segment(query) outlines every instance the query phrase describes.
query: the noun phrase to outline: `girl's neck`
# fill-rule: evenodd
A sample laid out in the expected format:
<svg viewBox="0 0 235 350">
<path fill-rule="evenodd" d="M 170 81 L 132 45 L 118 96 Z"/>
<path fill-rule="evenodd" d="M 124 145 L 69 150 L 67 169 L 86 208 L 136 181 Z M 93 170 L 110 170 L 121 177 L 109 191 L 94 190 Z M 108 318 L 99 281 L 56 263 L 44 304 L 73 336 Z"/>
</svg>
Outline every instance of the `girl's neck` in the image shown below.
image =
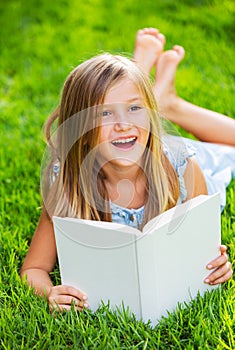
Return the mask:
<svg viewBox="0 0 235 350">
<path fill-rule="evenodd" d="M 123 207 L 136 209 L 139 208 L 145 204 L 146 190 L 146 177 L 140 167 L 136 166 L 131 168 L 119 171 L 114 171 L 109 168 L 109 172 L 106 166 L 103 169 L 105 177 L 105 184 L 108 194 L 109 199 L 114 203 Z"/>
</svg>

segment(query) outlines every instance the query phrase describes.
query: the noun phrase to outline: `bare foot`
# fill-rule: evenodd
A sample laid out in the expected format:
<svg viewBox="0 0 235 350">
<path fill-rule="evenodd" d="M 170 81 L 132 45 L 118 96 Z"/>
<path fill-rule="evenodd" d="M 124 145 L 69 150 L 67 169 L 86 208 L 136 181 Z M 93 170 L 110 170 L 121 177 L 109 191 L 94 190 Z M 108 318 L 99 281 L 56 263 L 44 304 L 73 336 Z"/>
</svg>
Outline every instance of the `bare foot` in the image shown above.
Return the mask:
<svg viewBox="0 0 235 350">
<path fill-rule="evenodd" d="M 152 68 L 156 65 L 158 58 L 162 52 L 164 47 L 165 42 L 165 38 L 163 34 L 159 33 L 158 29 L 152 28 L 145 28 L 137 32 L 135 46 L 133 58 L 136 63 L 142 68 L 143 71 L 149 75 Z"/>
<path fill-rule="evenodd" d="M 156 74 L 155 81 L 153 85 L 153 90 L 158 103 L 160 112 L 167 118 L 169 109 L 173 107 L 179 98 L 177 95 L 175 88 L 175 76 L 177 67 L 184 57 L 185 52 L 183 47 L 175 45 L 172 50 L 169 50 L 162 53 L 158 59 L 156 66 Z"/>
</svg>

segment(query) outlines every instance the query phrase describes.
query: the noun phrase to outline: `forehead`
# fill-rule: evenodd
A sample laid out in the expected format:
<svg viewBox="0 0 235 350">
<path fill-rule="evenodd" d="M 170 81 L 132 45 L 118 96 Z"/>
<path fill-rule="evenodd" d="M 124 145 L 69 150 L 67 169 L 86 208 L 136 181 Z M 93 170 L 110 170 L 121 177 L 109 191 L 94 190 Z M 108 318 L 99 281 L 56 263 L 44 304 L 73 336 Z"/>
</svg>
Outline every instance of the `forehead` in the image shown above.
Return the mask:
<svg viewBox="0 0 235 350">
<path fill-rule="evenodd" d="M 129 103 L 141 100 L 143 100 L 143 97 L 140 91 L 137 86 L 132 80 L 128 78 L 124 78 L 117 83 L 111 88 L 110 88 L 106 94 L 104 101 L 105 104 L 122 103 Z"/>
</svg>

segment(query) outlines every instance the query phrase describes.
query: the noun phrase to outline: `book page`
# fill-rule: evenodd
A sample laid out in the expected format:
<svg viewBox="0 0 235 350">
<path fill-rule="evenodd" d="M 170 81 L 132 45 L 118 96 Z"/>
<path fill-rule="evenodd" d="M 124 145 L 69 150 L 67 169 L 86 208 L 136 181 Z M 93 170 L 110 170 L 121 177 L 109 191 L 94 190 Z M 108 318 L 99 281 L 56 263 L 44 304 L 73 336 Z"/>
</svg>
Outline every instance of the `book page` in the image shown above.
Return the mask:
<svg viewBox="0 0 235 350">
<path fill-rule="evenodd" d="M 166 222 L 157 229 L 151 233 L 149 232 L 137 241 L 137 248 L 140 282 L 142 313 L 143 320 L 151 319 L 155 323 L 162 315 L 166 315 L 166 311 L 173 311 L 179 302 L 186 302 L 195 297 L 199 291 L 202 295 L 205 291 L 215 288 L 208 285 L 203 282 L 205 278 L 211 272 L 205 268 L 207 263 L 219 255 L 220 237 L 220 216 L 219 195 L 212 196 L 199 196 L 185 207 L 184 203 L 181 208 L 177 208 L 178 213 L 171 213 L 171 221 Z"/>
<path fill-rule="evenodd" d="M 85 223 L 87 220 L 81 220 L 53 217 L 54 226 L 60 269 L 62 284 L 73 286 L 84 291 L 87 295 L 90 308 L 94 311 L 98 308 L 102 300 L 106 303 L 110 302 L 111 308 L 120 307 L 123 301 L 126 307 L 129 306 L 136 314 L 139 319 L 141 317 L 140 308 L 139 283 L 139 279 L 137 267 L 135 239 L 135 235 L 120 231 L 107 229 L 107 225 L 92 225 Z"/>
</svg>

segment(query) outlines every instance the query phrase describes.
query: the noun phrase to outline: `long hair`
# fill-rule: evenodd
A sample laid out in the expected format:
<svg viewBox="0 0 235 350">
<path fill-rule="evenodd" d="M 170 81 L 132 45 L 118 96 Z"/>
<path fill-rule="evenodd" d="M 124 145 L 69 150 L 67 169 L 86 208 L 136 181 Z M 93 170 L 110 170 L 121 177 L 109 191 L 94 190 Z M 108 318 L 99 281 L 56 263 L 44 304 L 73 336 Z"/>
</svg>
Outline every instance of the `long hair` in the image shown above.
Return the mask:
<svg viewBox="0 0 235 350">
<path fill-rule="evenodd" d="M 103 173 L 96 159 L 96 150 L 99 143 L 100 128 L 96 121 L 96 106 L 104 104 L 105 97 L 110 88 L 125 78 L 130 79 L 138 88 L 150 115 L 150 133 L 143 159 L 143 171 L 146 176 L 146 199 L 145 213 L 143 225 L 152 218 L 175 205 L 179 196 L 179 182 L 175 170 L 163 151 L 161 139 L 163 132 L 157 110 L 157 106 L 150 81 L 146 75 L 140 70 L 134 62 L 122 56 L 116 56 L 109 54 L 102 54 L 87 60 L 72 71 L 65 82 L 62 93 L 61 102 L 49 119 L 46 125 L 46 136 L 52 150 L 51 162 L 48 168 L 50 173 L 55 161 L 59 160 L 60 171 L 52 183 L 48 180 L 44 193 L 44 204 L 49 215 L 66 216 L 96 220 L 111 221 L 111 215 Z M 56 145 L 53 145 L 50 132 L 53 122 L 58 119 Z"/>
</svg>

